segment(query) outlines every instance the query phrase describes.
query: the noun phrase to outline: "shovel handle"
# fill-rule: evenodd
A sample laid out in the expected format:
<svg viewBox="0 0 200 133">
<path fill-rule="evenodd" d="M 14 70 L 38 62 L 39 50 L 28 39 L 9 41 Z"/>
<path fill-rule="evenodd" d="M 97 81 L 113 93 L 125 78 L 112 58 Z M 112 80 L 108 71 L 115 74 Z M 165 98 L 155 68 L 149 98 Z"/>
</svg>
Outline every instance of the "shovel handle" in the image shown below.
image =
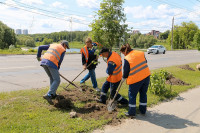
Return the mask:
<svg viewBox="0 0 200 133">
<path fill-rule="evenodd" d="M 87 68 L 81 71 L 71 82 L 75 81 L 86 69 L 94 63 L 93 61 L 95 60 L 93 60 L 87 67 Z M 67 89 L 67 86 L 68 88 L 70 84 L 69 84 L 64 88 Z"/>
<path fill-rule="evenodd" d="M 121 80 L 116 92 L 113 98 L 113 101 L 115 101 L 115 99 L 123 83 L 122 80 Z"/>
<path fill-rule="evenodd" d="M 73 83 L 63 76 L 64 75 L 59 74 L 61 77 L 74 86 L 82 91 L 82 89 L 78 86 Z M 66 89 L 66 88 L 65 87 L 65 89 Z"/>
</svg>

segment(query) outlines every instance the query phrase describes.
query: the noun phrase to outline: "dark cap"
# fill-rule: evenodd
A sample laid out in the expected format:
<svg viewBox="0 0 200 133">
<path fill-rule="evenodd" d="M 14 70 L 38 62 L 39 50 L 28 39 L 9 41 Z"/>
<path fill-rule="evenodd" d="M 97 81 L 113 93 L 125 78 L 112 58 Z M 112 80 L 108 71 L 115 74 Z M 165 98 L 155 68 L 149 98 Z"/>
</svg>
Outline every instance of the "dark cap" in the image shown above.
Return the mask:
<svg viewBox="0 0 200 133">
<path fill-rule="evenodd" d="M 60 43 L 66 45 L 68 49 L 70 49 L 68 41 L 64 40 Z"/>
<path fill-rule="evenodd" d="M 107 48 L 103 47 L 100 52 L 100 54 L 105 53 L 103 52 L 108 52 L 111 51 Z"/>
</svg>

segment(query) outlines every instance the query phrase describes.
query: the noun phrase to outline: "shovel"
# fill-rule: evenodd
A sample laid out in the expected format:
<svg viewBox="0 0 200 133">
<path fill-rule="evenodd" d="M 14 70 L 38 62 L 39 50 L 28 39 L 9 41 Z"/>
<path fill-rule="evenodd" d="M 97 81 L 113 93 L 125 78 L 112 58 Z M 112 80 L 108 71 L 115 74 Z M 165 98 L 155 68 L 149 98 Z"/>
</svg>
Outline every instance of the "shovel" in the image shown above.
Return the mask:
<svg viewBox="0 0 200 133">
<path fill-rule="evenodd" d="M 108 102 L 107 107 L 108 111 L 111 112 L 114 110 L 115 110 L 115 109 L 117 106 L 117 101 L 115 101 L 115 99 L 123 83 L 122 79 L 118 87 L 113 99 L 112 99 Z"/>
<path fill-rule="evenodd" d="M 82 88 L 78 86 L 63 76 L 64 75 L 59 74 L 60 76 L 72 85 L 79 89 L 81 92 L 82 90 Z M 63 88 L 63 89 L 67 90 L 64 88 Z"/>
<path fill-rule="evenodd" d="M 81 71 L 71 82 L 75 81 L 86 69 L 94 63 L 97 63 L 94 61 L 92 61 L 87 67 L 87 68 Z M 69 84 L 64 88 L 67 89 L 68 88 L 70 84 Z M 100 62 L 96 62 L 98 63 L 100 63 Z"/>
</svg>

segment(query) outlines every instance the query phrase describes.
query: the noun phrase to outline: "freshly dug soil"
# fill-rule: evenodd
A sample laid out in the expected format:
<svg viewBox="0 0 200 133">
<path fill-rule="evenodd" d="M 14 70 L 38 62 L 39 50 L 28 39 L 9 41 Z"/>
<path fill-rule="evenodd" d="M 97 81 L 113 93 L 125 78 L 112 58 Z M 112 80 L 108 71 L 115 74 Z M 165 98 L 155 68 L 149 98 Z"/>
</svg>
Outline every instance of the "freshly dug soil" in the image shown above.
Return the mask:
<svg viewBox="0 0 200 133">
<path fill-rule="evenodd" d="M 115 110 L 111 113 L 109 113 L 107 109 L 107 105 L 101 104 L 102 103 L 97 103 L 97 99 L 100 97 L 94 89 L 90 87 L 86 86 L 81 86 L 82 90 L 82 91 L 72 88 L 74 89 L 69 89 L 68 91 L 64 91 L 59 94 L 54 101 L 54 106 L 59 109 L 71 111 L 72 110 L 76 112 L 77 112 L 77 116 L 82 118 L 85 119 L 93 119 L 97 120 L 102 119 L 112 119 L 112 120 L 111 124 L 115 124 L 113 125 L 120 124 L 118 123 L 122 121 L 119 119 L 117 119 L 117 113 L 118 115 L 117 109 Z M 76 102 L 81 102 L 85 103 L 84 107 L 78 108 L 74 106 L 75 101 Z"/>
<path fill-rule="evenodd" d="M 192 71 L 196 71 L 188 65 L 181 65 L 183 66 L 178 66 L 179 68 Z"/>
<path fill-rule="evenodd" d="M 166 84 L 177 85 L 191 85 L 187 83 L 186 83 L 183 81 L 177 78 L 170 74 L 167 78 L 166 83 Z"/>
</svg>

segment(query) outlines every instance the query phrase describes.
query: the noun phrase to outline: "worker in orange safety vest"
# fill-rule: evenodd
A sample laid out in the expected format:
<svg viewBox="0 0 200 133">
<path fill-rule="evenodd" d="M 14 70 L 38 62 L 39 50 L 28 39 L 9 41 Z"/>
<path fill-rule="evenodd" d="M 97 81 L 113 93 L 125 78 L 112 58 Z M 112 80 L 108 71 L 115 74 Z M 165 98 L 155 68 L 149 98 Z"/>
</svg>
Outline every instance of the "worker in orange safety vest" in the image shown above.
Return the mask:
<svg viewBox="0 0 200 133">
<path fill-rule="evenodd" d="M 42 66 L 49 77 L 50 79 L 50 87 L 48 92 L 42 97 L 45 99 L 52 105 L 53 104 L 52 99 L 55 99 L 57 96 L 56 91 L 60 83 L 60 77 L 59 72 L 60 66 L 62 62 L 65 55 L 66 49 L 69 49 L 69 45 L 67 41 L 63 40 L 60 44 L 56 44 L 44 45 L 38 47 L 38 51 L 37 56 L 38 61 L 41 61 L 41 63 L 40 65 Z M 41 60 L 41 54 L 43 50 L 47 50 L 47 51 L 43 56 Z"/>
<path fill-rule="evenodd" d="M 123 53 L 125 57 L 124 62 L 123 75 L 123 79 L 121 80 L 125 81 L 126 79 L 126 82 L 129 86 L 129 93 L 128 91 L 129 99 L 129 111 L 125 113 L 125 115 L 133 117 L 135 117 L 136 113 L 136 97 L 139 91 L 140 97 L 139 101 L 140 101 L 139 105 L 139 109 L 141 114 L 145 114 L 146 113 L 147 101 L 147 92 L 150 80 L 150 72 L 144 52 L 131 49 L 130 45 L 128 44 L 121 46 L 120 52 L 122 52 Z"/>
<path fill-rule="evenodd" d="M 94 89 L 99 92 L 100 90 L 97 83 L 95 71 L 97 64 L 91 62 L 96 61 L 97 61 L 97 57 L 98 58 L 96 54 L 95 54 L 97 43 L 93 43 L 91 39 L 92 38 L 87 38 L 85 42 L 87 44 L 81 49 L 82 61 L 83 69 L 88 69 L 89 71 L 80 82 L 80 84 L 84 84 L 86 80 L 87 81 L 90 77 L 93 85 L 93 87 Z"/>
<path fill-rule="evenodd" d="M 107 77 L 106 81 L 103 85 L 101 91 L 101 96 L 98 102 L 105 104 L 106 104 L 106 97 L 109 87 L 111 92 L 110 97 L 113 98 L 115 94 L 120 82 L 122 78 L 122 63 L 120 55 L 117 53 L 112 51 L 111 53 L 108 48 L 102 48 L 100 52 L 100 53 L 102 56 L 107 58 L 107 69 L 106 71 L 109 76 Z M 124 98 L 118 93 L 115 99 L 119 103 L 124 105 L 128 105 L 128 100 Z"/>
</svg>

